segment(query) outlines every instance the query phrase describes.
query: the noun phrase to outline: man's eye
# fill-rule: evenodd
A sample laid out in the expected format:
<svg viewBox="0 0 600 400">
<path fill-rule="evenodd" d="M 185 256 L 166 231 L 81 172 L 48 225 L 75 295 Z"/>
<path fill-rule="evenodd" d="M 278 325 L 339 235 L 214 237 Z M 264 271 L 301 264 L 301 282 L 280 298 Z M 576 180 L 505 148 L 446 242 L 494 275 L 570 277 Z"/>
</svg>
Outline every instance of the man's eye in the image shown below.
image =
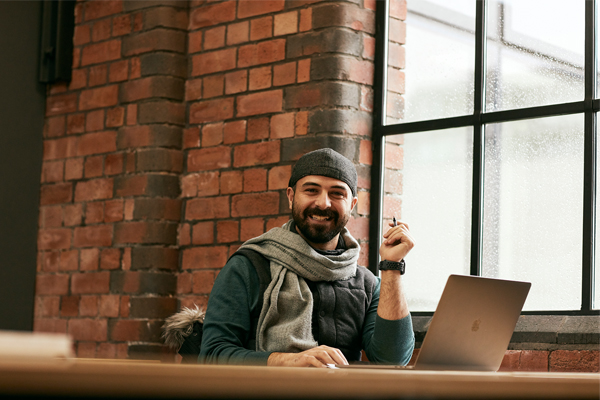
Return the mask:
<svg viewBox="0 0 600 400">
<path fill-rule="evenodd" d="M 342 198 L 346 195 L 344 193 L 340 192 L 336 192 L 332 193 L 332 196 L 340 198 Z"/>
</svg>

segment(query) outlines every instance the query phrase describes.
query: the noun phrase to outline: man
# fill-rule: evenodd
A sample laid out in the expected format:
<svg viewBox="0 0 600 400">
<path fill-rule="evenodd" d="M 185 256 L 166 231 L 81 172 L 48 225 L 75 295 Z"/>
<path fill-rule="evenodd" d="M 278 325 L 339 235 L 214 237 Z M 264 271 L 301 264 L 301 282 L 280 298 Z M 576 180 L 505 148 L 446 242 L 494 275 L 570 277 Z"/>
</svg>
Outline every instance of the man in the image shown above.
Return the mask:
<svg viewBox="0 0 600 400">
<path fill-rule="evenodd" d="M 359 361 L 363 348 L 371 362 L 405 365 L 410 359 L 414 345 L 412 323 L 402 289 L 400 270 L 381 271 L 381 280 L 365 268 L 357 265 L 360 247 L 345 227 L 357 202 L 357 172 L 352 162 L 332 149 L 322 149 L 305 154 L 294 166 L 287 191 L 287 195 L 293 218 L 285 224 L 245 243 L 229 260 L 217 277 L 208 302 L 199 362 L 218 363 L 325 367 L 329 364 L 347 364 L 352 361 Z M 406 224 L 401 223 L 387 231 L 379 251 L 382 259 L 394 269 L 414 245 Z M 267 284 L 261 285 L 262 268 L 267 270 Z M 263 264 L 248 255 L 257 254 L 267 261 Z"/>
</svg>

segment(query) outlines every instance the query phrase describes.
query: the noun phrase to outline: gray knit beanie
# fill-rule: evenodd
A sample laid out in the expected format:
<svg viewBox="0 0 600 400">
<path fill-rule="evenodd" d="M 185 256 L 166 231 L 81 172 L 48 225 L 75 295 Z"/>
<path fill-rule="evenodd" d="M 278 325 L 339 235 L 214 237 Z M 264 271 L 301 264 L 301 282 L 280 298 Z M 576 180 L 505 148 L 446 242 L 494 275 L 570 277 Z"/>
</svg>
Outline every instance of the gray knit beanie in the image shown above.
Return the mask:
<svg viewBox="0 0 600 400">
<path fill-rule="evenodd" d="M 324 148 L 307 153 L 299 159 L 293 169 L 289 182 L 289 187 L 293 187 L 301 178 L 311 175 L 318 175 L 333 178 L 345 182 L 350 188 L 354 197 L 356 197 L 357 185 L 357 173 L 354 164 L 344 156 L 337 152 L 329 148 Z"/>
</svg>

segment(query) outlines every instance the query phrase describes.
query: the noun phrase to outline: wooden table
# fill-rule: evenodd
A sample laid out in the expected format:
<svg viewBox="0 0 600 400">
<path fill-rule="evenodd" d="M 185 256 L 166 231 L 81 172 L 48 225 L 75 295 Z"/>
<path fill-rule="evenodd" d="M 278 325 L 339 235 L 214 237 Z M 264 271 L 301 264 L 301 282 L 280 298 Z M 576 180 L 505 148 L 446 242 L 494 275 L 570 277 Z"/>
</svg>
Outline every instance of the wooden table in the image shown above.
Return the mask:
<svg viewBox="0 0 600 400">
<path fill-rule="evenodd" d="M 600 374 L 568 373 L 500 373 L 411 371 L 388 370 L 326 369 L 264 367 L 189 365 L 115 361 L 75 360 L 18 361 L 0 360 L 0 397 L 15 395 L 34 397 L 70 396 L 83 397 L 140 398 L 285 399 L 366 399 L 418 398 L 505 399 L 523 398 L 542 399 L 600 399 Z"/>
</svg>

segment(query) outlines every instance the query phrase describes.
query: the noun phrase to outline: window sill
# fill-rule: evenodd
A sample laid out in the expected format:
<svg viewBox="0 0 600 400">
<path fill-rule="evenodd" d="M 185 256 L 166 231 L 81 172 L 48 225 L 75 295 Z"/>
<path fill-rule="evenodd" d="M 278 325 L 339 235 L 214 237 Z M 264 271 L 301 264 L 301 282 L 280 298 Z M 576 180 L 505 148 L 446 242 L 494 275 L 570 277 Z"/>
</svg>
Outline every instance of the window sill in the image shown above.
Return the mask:
<svg viewBox="0 0 600 400">
<path fill-rule="evenodd" d="M 522 315 L 519 319 L 509 346 L 508 350 L 598 350 L 600 346 L 600 318 L 596 315 L 591 316 L 535 315 Z M 422 344 L 431 316 L 412 316 L 417 349 Z"/>
</svg>

